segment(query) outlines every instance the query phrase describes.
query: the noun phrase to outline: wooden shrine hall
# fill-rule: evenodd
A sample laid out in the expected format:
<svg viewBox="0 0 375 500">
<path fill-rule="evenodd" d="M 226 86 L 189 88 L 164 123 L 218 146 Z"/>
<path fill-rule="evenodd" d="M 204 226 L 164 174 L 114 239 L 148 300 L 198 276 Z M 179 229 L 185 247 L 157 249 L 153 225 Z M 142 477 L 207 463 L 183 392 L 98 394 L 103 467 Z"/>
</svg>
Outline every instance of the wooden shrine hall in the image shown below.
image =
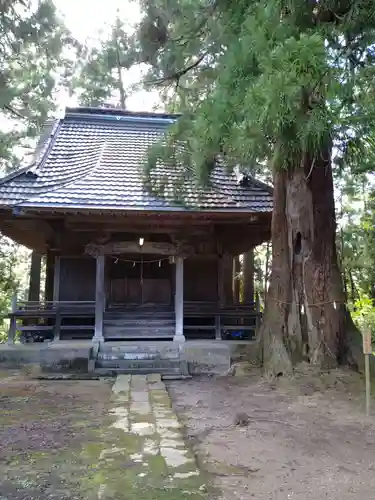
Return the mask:
<svg viewBox="0 0 375 500">
<path fill-rule="evenodd" d="M 169 126 L 179 119 L 177 115 L 133 112 L 101 108 L 67 108 L 64 118 L 48 122 L 42 133 L 32 163 L 0 180 L 0 221 L 2 233 L 32 250 L 29 293 L 27 297 L 18 297 L 13 301 L 9 341 L 13 342 L 20 332 L 24 341 L 48 338 L 57 340 L 91 338 L 99 343 L 108 340 L 171 340 L 232 338 L 233 332 L 246 339 L 253 335 L 260 318 L 254 299 L 252 249 L 269 238 L 272 206 L 272 190 L 267 185 L 233 171 L 231 175 L 220 163 L 215 167 L 208 186 L 202 188 L 191 178 L 185 178 L 179 185 L 184 200 L 177 199 L 174 187 L 180 169 L 172 163 L 158 166 L 152 173 L 155 185 L 163 184 L 163 191 L 158 195 L 145 184 L 143 169 L 150 147 L 163 138 Z M 245 255 L 245 292 L 241 302 L 233 285 L 233 263 L 239 255 Z M 41 274 L 46 276 L 41 288 Z"/>
</svg>

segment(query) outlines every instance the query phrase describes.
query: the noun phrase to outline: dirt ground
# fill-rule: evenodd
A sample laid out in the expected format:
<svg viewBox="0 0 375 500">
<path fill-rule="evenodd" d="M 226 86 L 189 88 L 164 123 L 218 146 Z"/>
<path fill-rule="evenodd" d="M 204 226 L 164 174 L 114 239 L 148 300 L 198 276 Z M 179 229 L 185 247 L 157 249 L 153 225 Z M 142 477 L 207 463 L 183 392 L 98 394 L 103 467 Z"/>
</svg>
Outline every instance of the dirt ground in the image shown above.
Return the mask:
<svg viewBox="0 0 375 500">
<path fill-rule="evenodd" d="M 30 379 L 30 375 L 17 372 L 1 372 L 0 377 L 0 500 L 80 500 L 85 497 L 77 493 L 79 480 L 86 475 L 91 461 L 87 453 L 94 436 L 101 427 L 106 416 L 112 388 L 107 381 L 42 381 Z"/>
<path fill-rule="evenodd" d="M 200 466 L 210 473 L 219 500 L 248 499 L 253 497 L 259 500 L 321 500 L 325 498 L 332 500 L 375 499 L 375 418 L 365 418 L 364 413 L 363 382 L 358 375 L 345 371 L 317 374 L 307 368 L 300 372 L 291 380 L 280 379 L 272 382 L 265 381 L 255 369 L 247 377 L 205 378 L 196 378 L 189 381 L 170 383 L 169 388 L 178 415 L 184 421 L 187 436 L 199 458 Z"/>
<path fill-rule="evenodd" d="M 332 500 L 373 499 L 375 490 L 375 418 L 365 418 L 363 410 L 363 381 L 355 374 L 343 371 L 319 374 L 307 369 L 296 374 L 294 379 L 280 379 L 267 383 L 254 368 L 244 377 L 194 378 L 190 380 L 169 382 L 168 389 L 179 417 L 184 424 L 186 436 L 197 455 L 199 465 L 209 486 L 207 496 L 208 500 L 230 500 L 255 498 L 259 500 L 321 500 L 325 498 Z M 119 430 L 111 429 L 111 388 L 114 380 L 47 381 L 33 380 L 31 374 L 16 372 L 0 372 L 0 500 L 120 500 L 179 500 L 193 496 L 189 493 L 160 487 L 159 476 L 163 474 L 155 465 L 153 475 L 143 477 L 128 456 L 139 444 Z M 124 451 L 116 460 L 99 458 L 104 450 L 115 450 L 116 446 Z M 106 482 L 115 489 L 113 495 L 102 496 L 100 486 Z"/>
<path fill-rule="evenodd" d="M 183 441 L 179 423 L 172 409 L 169 396 L 158 377 L 145 377 L 139 376 L 92 380 L 36 380 L 35 373 L 9 372 L 0 372 L 0 500 L 205 500 L 207 496 L 207 478 L 197 468 L 194 456 Z"/>
</svg>

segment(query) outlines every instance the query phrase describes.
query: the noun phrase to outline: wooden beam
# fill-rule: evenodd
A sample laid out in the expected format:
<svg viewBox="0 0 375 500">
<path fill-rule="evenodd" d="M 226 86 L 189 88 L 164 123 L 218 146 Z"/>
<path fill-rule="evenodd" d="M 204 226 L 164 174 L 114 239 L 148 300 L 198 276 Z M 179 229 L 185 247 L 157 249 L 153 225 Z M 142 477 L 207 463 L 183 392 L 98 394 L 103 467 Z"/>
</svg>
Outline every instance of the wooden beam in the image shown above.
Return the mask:
<svg viewBox="0 0 375 500">
<path fill-rule="evenodd" d="M 46 220 L 40 219 L 28 219 L 14 217 L 14 218 L 4 220 L 2 223 L 2 228 L 13 227 L 19 230 L 24 231 L 30 233 L 36 233 L 43 234 L 46 239 L 52 236 L 53 232 L 52 228 Z"/>
<path fill-rule="evenodd" d="M 201 221 L 190 223 L 185 222 L 182 220 L 177 221 L 149 220 L 143 221 L 135 218 L 133 221 L 123 220 L 118 222 L 111 220 L 103 220 L 101 221 L 88 219 L 85 221 L 66 220 L 65 226 L 67 229 L 79 232 L 99 231 L 116 232 L 126 232 L 133 233 L 161 231 L 164 232 L 179 230 L 184 227 L 193 228 L 197 228 L 197 229 L 210 226 L 210 221 Z"/>
<path fill-rule="evenodd" d="M 95 256 L 100 255 L 114 255 L 127 253 L 146 254 L 172 255 L 176 255 L 177 251 L 177 246 L 170 243 L 162 242 L 157 242 L 143 241 L 143 243 L 131 241 L 124 241 L 122 242 L 111 242 L 103 245 L 95 244 L 90 244 L 85 247 L 85 250 L 87 254 Z"/>
<path fill-rule="evenodd" d="M 0 228 L 3 235 L 7 236 L 15 242 L 26 247 L 31 250 L 35 250 L 41 253 L 45 252 L 47 247 L 47 243 L 43 235 L 34 232 L 30 232 L 16 228 L 12 226 L 8 226 Z"/>
</svg>

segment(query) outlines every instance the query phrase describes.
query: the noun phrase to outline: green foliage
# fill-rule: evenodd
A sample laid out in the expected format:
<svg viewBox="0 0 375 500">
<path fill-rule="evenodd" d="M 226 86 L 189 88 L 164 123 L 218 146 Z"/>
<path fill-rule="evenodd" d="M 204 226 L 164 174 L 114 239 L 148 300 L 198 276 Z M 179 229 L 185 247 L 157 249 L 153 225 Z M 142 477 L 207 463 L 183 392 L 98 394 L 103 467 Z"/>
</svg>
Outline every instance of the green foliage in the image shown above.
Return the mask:
<svg viewBox="0 0 375 500">
<path fill-rule="evenodd" d="M 23 158 L 29 151 L 33 151 L 37 136 L 46 120 L 56 109 L 56 96 L 58 91 L 67 87 L 67 81 L 71 76 L 75 51 L 80 47 L 57 17 L 53 0 L 41 0 L 37 2 L 25 0 L 1 1 L 0 24 L 0 117 L 2 125 L 0 133 L 0 175 L 19 167 Z M 7 328 L 7 322 L 4 318 L 10 309 L 12 295 L 15 290 L 21 291 L 25 289 L 27 278 L 28 252 L 17 244 L 0 235 L 0 341 L 5 339 Z"/>
<path fill-rule="evenodd" d="M 0 170 L 9 170 L 19 165 L 20 159 L 31 139 L 35 138 L 50 113 L 55 110 L 55 93 L 66 84 L 71 74 L 73 54 L 69 52 L 78 45 L 57 17 L 52 0 L 44 0 L 37 2 L 19 0 L 12 2 L 3 2 L 0 15 L 0 115 L 3 124 L 0 136 Z"/>
<path fill-rule="evenodd" d="M 337 202 L 337 218 L 339 226 L 337 239 L 348 302 L 353 305 L 360 297 L 365 296 L 375 299 L 375 236 L 374 232 L 375 222 L 375 208 L 374 187 L 371 177 L 365 174 L 353 176 L 350 169 L 340 171 L 336 179 L 336 185 L 339 196 Z"/>
<path fill-rule="evenodd" d="M 25 293 L 28 282 L 29 252 L 21 247 L 10 239 L 0 235 L 0 342 L 4 342 L 7 338 L 9 323 L 6 316 L 10 312 L 12 296 L 16 292 L 21 295 Z"/>
<path fill-rule="evenodd" d="M 128 35 L 123 24 L 117 19 L 111 30 L 109 37 L 96 47 L 90 48 L 86 47 L 81 56 L 82 60 L 76 69 L 76 74 L 72 81 L 72 91 L 79 95 L 80 105 L 95 106 L 100 106 L 105 104 L 110 100 L 114 98 L 120 107 L 126 108 L 126 72 L 136 61 L 136 53 L 132 37 Z"/>
<path fill-rule="evenodd" d="M 148 78 L 156 84 L 175 85 L 171 106 L 176 110 L 189 112 L 190 120 L 185 121 L 185 126 L 173 131 L 172 136 L 175 140 L 183 140 L 189 149 L 191 161 L 200 179 L 207 179 L 213 164 L 211 160 L 215 155 L 222 154 L 229 165 L 240 163 L 256 172 L 260 164 L 273 165 L 286 168 L 297 165 L 306 154 L 313 158 L 334 143 L 339 151 L 338 160 L 343 164 L 361 156 L 364 144 L 370 142 L 371 128 L 375 109 L 374 102 L 373 68 L 375 32 L 374 8 L 372 2 L 358 0 L 346 5 L 332 1 L 307 3 L 296 0 L 279 0 L 247 2 L 207 2 L 203 0 L 181 0 L 172 2 L 157 0 L 144 0 L 144 17 L 139 32 L 139 41 L 145 60 L 153 67 Z"/>
<path fill-rule="evenodd" d="M 370 328 L 372 335 L 373 340 L 375 341 L 375 308 L 374 303 L 372 299 L 364 295 L 360 299 L 356 300 L 352 309 L 352 316 L 353 320 L 358 328 L 363 332 L 366 328 Z"/>
</svg>

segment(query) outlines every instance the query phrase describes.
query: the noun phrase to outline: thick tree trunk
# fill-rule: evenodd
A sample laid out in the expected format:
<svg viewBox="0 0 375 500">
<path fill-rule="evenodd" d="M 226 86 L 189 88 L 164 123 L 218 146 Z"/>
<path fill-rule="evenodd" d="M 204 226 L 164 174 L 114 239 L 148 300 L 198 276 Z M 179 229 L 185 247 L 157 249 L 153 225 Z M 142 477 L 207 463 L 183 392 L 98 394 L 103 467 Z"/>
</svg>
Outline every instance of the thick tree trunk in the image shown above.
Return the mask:
<svg viewBox="0 0 375 500">
<path fill-rule="evenodd" d="M 336 228 L 331 164 L 327 154 L 322 154 L 320 159 L 313 161 L 307 161 L 293 169 L 277 170 L 274 174 L 274 206 L 272 224 L 272 270 L 264 320 L 259 336 L 262 348 L 263 361 L 266 371 L 271 374 L 290 372 L 294 364 L 302 360 L 324 367 L 334 367 L 348 360 L 348 346 L 347 325 L 352 325 L 344 302 L 343 285 L 337 259 L 335 236 Z"/>
</svg>

